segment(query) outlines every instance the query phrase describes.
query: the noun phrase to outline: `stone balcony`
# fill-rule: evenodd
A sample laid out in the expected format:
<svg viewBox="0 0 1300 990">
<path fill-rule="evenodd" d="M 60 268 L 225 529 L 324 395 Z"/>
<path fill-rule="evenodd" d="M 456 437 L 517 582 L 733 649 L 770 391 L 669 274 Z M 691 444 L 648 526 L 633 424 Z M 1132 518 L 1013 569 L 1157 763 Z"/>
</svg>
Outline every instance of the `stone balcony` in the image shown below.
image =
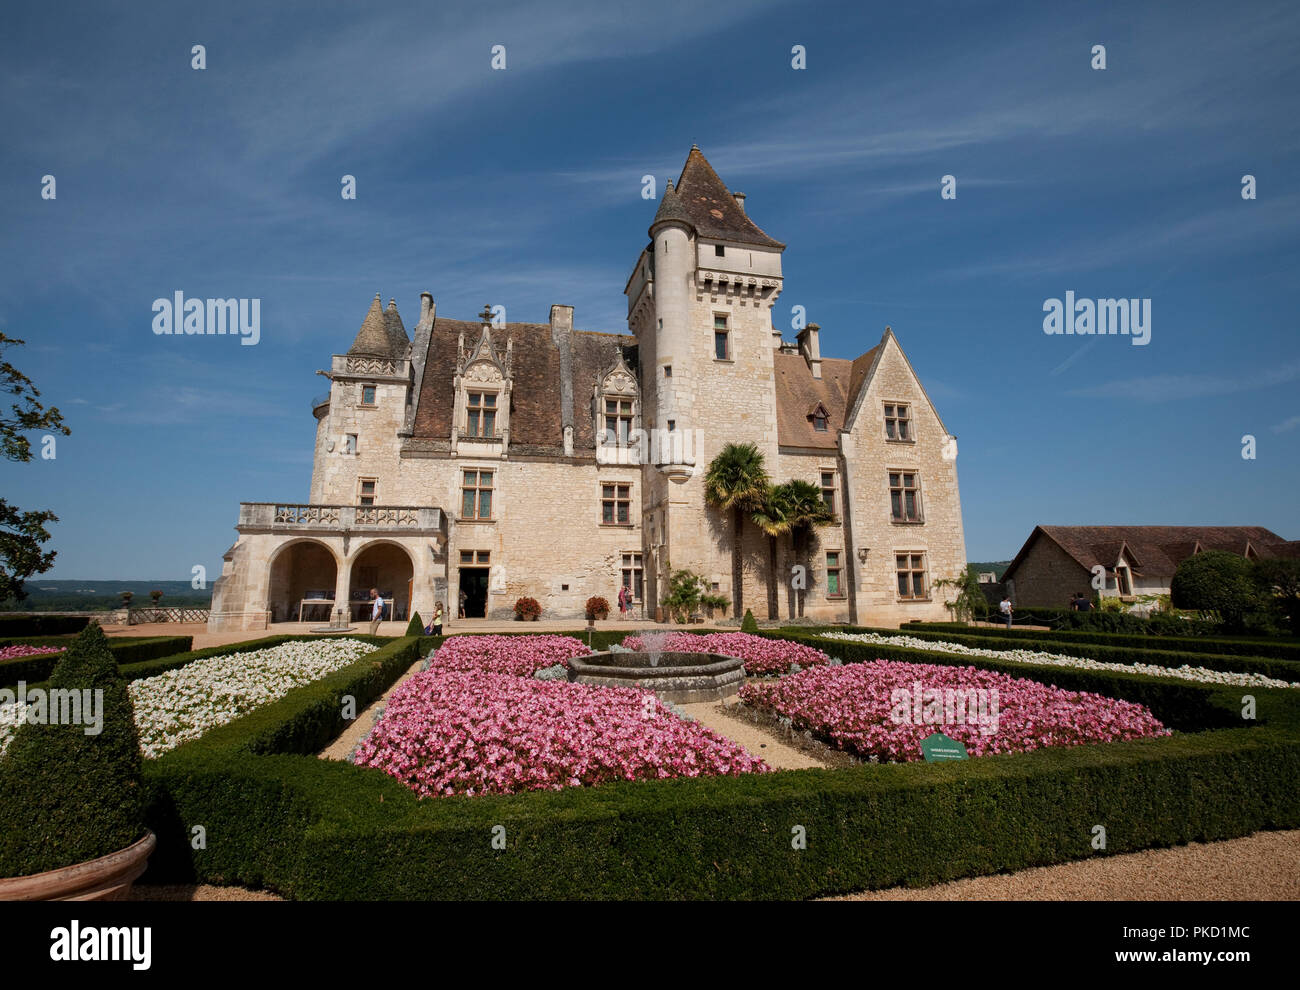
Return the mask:
<svg viewBox="0 0 1300 990">
<path fill-rule="evenodd" d="M 250 532 L 339 534 L 400 533 L 404 535 L 442 535 L 446 518 L 440 508 L 423 506 L 362 506 L 337 504 L 241 503 L 237 528 L 240 533 Z"/>
</svg>

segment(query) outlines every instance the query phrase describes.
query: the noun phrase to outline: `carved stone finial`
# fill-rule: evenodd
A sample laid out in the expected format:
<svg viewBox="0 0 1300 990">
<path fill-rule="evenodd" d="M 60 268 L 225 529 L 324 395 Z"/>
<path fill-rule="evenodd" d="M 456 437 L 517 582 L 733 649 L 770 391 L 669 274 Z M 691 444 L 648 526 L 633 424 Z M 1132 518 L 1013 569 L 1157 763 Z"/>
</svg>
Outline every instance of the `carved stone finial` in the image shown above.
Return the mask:
<svg viewBox="0 0 1300 990">
<path fill-rule="evenodd" d="M 490 324 L 493 320 L 493 313 L 490 304 L 485 304 L 483 311 L 478 316 L 483 323 Z"/>
</svg>

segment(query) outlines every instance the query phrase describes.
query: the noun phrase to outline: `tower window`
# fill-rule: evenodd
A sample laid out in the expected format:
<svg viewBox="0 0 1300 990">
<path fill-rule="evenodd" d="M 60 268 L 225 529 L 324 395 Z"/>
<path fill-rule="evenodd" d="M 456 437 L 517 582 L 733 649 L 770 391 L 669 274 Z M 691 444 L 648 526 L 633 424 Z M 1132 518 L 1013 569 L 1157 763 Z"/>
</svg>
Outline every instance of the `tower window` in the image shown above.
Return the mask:
<svg viewBox="0 0 1300 990">
<path fill-rule="evenodd" d="M 361 404 L 364 406 L 373 406 L 376 402 L 376 387 L 373 385 L 363 385 L 361 391 Z"/>
<path fill-rule="evenodd" d="M 727 316 L 722 314 L 714 314 L 714 334 L 715 360 L 729 360 L 731 356 L 730 352 L 728 323 Z"/>
<path fill-rule="evenodd" d="M 344 452 L 347 454 L 357 454 L 357 445 L 358 435 L 354 434 L 347 434 L 346 439 Z"/>
<path fill-rule="evenodd" d="M 722 245 L 715 245 L 715 256 L 720 257 L 725 257 L 725 247 Z"/>
<path fill-rule="evenodd" d="M 377 481 L 374 479 L 359 479 L 359 504 L 362 506 L 374 506 L 377 502 Z"/>
<path fill-rule="evenodd" d="M 672 369 L 671 365 L 664 365 L 664 378 L 672 378 Z"/>
</svg>

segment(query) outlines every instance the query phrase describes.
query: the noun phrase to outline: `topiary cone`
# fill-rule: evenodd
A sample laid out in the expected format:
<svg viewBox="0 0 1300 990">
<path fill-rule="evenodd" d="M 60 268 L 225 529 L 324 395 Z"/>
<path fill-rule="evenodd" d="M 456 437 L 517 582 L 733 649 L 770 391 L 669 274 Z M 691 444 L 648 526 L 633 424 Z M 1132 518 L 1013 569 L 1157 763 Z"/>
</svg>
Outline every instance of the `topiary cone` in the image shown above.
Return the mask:
<svg viewBox="0 0 1300 990">
<path fill-rule="evenodd" d="M 82 863 L 126 849 L 146 834 L 140 751 L 131 698 L 101 628 L 93 623 L 78 635 L 54 669 L 46 686 L 51 691 L 91 691 L 91 706 L 83 706 L 80 724 L 20 724 L 7 751 L 0 759 L 0 877 L 24 876 Z M 86 734 L 96 727 L 87 715 L 97 711 L 102 720 L 97 734 Z M 96 705 L 95 692 L 102 692 Z"/>
</svg>

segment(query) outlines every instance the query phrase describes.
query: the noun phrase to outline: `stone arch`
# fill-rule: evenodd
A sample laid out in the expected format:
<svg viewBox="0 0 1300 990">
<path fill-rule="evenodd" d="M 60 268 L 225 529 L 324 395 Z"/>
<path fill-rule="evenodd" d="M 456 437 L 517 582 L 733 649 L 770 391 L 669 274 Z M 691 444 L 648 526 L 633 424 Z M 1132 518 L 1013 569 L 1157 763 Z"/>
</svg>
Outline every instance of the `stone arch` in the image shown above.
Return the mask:
<svg viewBox="0 0 1300 990">
<path fill-rule="evenodd" d="M 355 603 L 369 601 L 369 589 L 374 586 L 386 600 L 392 602 L 392 608 L 386 615 L 399 620 L 409 619 L 411 612 L 411 604 L 417 572 L 416 559 L 410 548 L 401 542 L 383 537 L 364 541 L 348 558 L 345 565 L 348 570 L 351 599 Z M 370 613 L 363 608 L 356 611 L 356 618 L 368 621 Z"/>
<path fill-rule="evenodd" d="M 300 603 L 305 599 L 323 597 L 333 599 L 336 590 L 339 561 L 336 553 L 329 545 L 316 538 L 304 537 L 287 541 L 276 549 L 268 564 L 267 608 L 271 622 L 297 621 Z M 319 619 L 324 609 L 320 606 L 312 617 Z"/>
</svg>

